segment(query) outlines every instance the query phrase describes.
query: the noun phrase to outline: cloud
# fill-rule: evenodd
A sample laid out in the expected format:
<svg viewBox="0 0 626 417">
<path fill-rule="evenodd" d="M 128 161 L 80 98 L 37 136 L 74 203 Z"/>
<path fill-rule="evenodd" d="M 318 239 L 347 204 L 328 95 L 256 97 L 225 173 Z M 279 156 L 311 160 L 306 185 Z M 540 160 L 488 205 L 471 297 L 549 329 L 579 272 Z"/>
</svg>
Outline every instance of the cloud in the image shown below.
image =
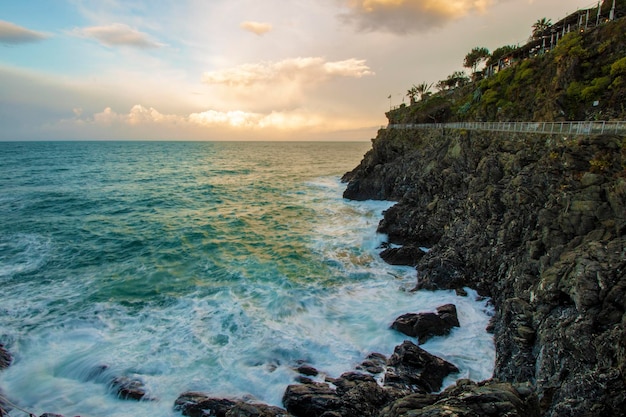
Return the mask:
<svg viewBox="0 0 626 417">
<path fill-rule="evenodd" d="M 498 0 L 374 0 L 341 0 L 349 10 L 340 16 L 344 21 L 355 26 L 362 31 L 379 31 L 403 34 L 414 32 L 424 32 L 435 27 L 440 27 L 448 22 L 465 16 L 474 12 L 483 12 Z"/>
<path fill-rule="evenodd" d="M 202 81 L 208 84 L 222 84 L 230 86 L 247 86 L 259 83 L 269 83 L 288 80 L 315 81 L 321 81 L 329 77 L 335 76 L 361 78 L 361 77 L 374 74 L 366 64 L 365 60 L 351 59 L 341 61 L 327 62 L 322 57 L 298 57 L 275 62 L 264 62 L 249 64 L 244 64 L 236 67 L 203 73 Z"/>
<path fill-rule="evenodd" d="M 272 29 L 272 25 L 268 23 L 249 21 L 245 21 L 240 24 L 240 27 L 245 30 L 253 33 L 260 36 L 271 31 Z"/>
<path fill-rule="evenodd" d="M 6 21 L 0 20 L 0 43 L 9 44 L 21 44 L 35 42 L 48 38 L 49 37 L 45 34 L 28 29 Z"/>
<path fill-rule="evenodd" d="M 108 106 L 102 111 L 83 117 L 82 112 L 74 112 L 75 118 L 62 120 L 61 124 L 71 124 L 75 126 L 97 126 L 109 128 L 122 126 L 138 128 L 143 127 L 162 128 L 175 127 L 179 129 L 216 128 L 226 128 L 239 130 L 258 131 L 262 130 L 285 131 L 292 131 L 316 128 L 322 131 L 329 126 L 328 119 L 322 116 L 303 109 L 295 109 L 287 111 L 272 111 L 266 114 L 239 110 L 227 111 L 210 110 L 183 115 L 163 114 L 151 107 L 147 108 L 139 104 L 132 107 L 128 113 L 118 113 Z"/>
<path fill-rule="evenodd" d="M 124 24 L 115 23 L 109 25 L 88 27 L 84 28 L 75 28 L 72 32 L 75 36 L 94 39 L 106 46 L 112 47 L 119 46 L 126 46 L 145 49 L 148 48 L 157 48 L 164 45 L 153 40 L 146 34 L 136 30 Z"/>
</svg>

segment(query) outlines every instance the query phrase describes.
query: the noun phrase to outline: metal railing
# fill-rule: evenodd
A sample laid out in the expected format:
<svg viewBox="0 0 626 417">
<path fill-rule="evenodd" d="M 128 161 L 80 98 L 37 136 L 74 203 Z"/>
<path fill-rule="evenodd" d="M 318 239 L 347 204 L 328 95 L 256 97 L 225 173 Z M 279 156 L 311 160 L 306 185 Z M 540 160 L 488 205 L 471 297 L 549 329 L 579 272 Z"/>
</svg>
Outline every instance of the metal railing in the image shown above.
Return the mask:
<svg viewBox="0 0 626 417">
<path fill-rule="evenodd" d="M 588 135 L 616 134 L 626 136 L 626 121 L 570 121 L 566 122 L 468 122 L 448 123 L 426 124 L 388 124 L 387 129 L 453 129 L 476 130 L 507 132 L 551 134 Z"/>
</svg>

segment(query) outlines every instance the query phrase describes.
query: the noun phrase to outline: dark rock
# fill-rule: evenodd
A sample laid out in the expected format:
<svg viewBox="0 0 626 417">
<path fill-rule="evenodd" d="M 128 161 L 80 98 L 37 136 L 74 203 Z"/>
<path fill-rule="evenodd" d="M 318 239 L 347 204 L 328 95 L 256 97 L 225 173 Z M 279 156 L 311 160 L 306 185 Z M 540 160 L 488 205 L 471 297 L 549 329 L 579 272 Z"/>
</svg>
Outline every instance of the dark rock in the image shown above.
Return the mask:
<svg viewBox="0 0 626 417">
<path fill-rule="evenodd" d="M 420 393 L 428 393 L 437 391 L 441 388 L 444 378 L 452 373 L 458 373 L 459 369 L 452 364 L 427 352 L 418 346 L 409 341 L 405 341 L 404 343 L 396 347 L 393 354 L 389 359 L 387 365 L 387 371 L 384 378 L 384 385 L 398 388 Z"/>
<path fill-rule="evenodd" d="M 358 370 L 362 370 L 367 372 L 373 375 L 379 374 L 385 371 L 387 360 L 385 356 L 379 353 L 371 353 L 357 368 Z"/>
<path fill-rule="evenodd" d="M 4 348 L 4 345 L 0 344 L 0 370 L 8 368 L 11 365 L 12 361 L 12 357 L 9 351 Z"/>
<path fill-rule="evenodd" d="M 64 416 L 60 414 L 50 413 L 45 413 L 40 416 L 41 417 L 64 417 Z"/>
<path fill-rule="evenodd" d="M 408 313 L 398 317 L 390 327 L 412 337 L 417 337 L 420 344 L 424 343 L 433 336 L 439 336 L 449 334 L 452 328 L 460 326 L 457 315 L 456 307 L 452 304 L 448 304 L 437 308 L 437 313 Z"/>
<path fill-rule="evenodd" d="M 311 366 L 306 365 L 302 365 L 297 368 L 298 372 L 303 375 L 308 376 L 316 376 L 320 373 L 319 372 L 318 370 Z"/>
<path fill-rule="evenodd" d="M 407 416 L 424 417 L 447 416 L 486 417 L 514 416 L 536 417 L 540 415 L 538 402 L 535 394 L 526 387 L 522 386 L 517 387 L 511 384 L 494 381 L 489 381 L 477 384 L 467 380 L 461 380 L 438 395 L 416 394 L 399 399 L 383 409 L 379 415 L 381 417 L 396 417 Z"/>
<path fill-rule="evenodd" d="M 193 417 L 207 417 L 211 416 L 220 417 L 286 417 L 290 415 L 282 408 L 261 404 L 251 403 L 243 401 L 220 398 L 213 398 L 204 393 L 196 392 L 187 392 L 180 395 L 175 402 L 174 406 L 174 410 L 182 413 L 183 415 Z"/>
<path fill-rule="evenodd" d="M 300 417 L 315 417 L 339 415 L 343 417 L 374 416 L 386 404 L 392 400 L 393 396 L 380 386 L 372 376 L 355 372 L 350 372 L 342 375 L 338 378 L 328 380 L 333 384 L 334 388 L 325 383 L 316 383 L 304 385 L 289 385 L 283 398 L 283 403 L 289 412 Z"/>
<path fill-rule="evenodd" d="M 384 250 L 380 253 L 381 258 L 386 262 L 392 265 L 397 265 L 416 266 L 420 259 L 424 256 L 424 252 L 420 248 L 413 246 L 404 246 L 397 248 L 388 248 Z"/>
<path fill-rule="evenodd" d="M 318 417 L 329 411 L 335 411 L 341 409 L 341 401 L 336 391 L 327 384 L 323 383 L 314 383 L 302 385 L 289 385 L 286 390 L 283 397 L 283 404 L 287 410 L 292 414 L 301 417 Z"/>
<path fill-rule="evenodd" d="M 130 378 L 124 376 L 113 379 L 110 385 L 113 390 L 119 398 L 124 399 L 130 399 L 139 401 L 142 400 L 151 400 L 147 397 L 147 393 L 144 384 L 141 380 Z"/>
</svg>

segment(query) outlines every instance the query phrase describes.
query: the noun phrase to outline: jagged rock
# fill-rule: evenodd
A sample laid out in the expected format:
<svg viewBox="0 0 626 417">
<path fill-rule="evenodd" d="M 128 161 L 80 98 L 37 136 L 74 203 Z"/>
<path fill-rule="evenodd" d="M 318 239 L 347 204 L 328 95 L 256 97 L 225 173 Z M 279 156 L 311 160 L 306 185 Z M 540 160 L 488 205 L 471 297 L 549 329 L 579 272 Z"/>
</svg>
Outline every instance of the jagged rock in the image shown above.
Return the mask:
<svg viewBox="0 0 626 417">
<path fill-rule="evenodd" d="M 0 344 L 0 370 L 8 368 L 12 362 L 12 357 L 9 351 L 4 348 L 4 345 Z"/>
<path fill-rule="evenodd" d="M 488 381 L 481 383 L 474 383 L 468 380 L 459 380 L 457 384 L 448 388 L 441 393 L 436 395 L 422 394 L 416 394 L 399 399 L 382 410 L 378 417 L 399 417 L 403 416 L 420 417 L 450 416 L 467 417 L 497 417 L 504 416 L 539 417 L 539 407 L 536 395 L 527 387 L 492 381 Z"/>
<path fill-rule="evenodd" d="M 387 364 L 387 371 L 384 378 L 384 385 L 407 390 L 414 392 L 428 393 L 438 391 L 441 387 L 444 379 L 448 374 L 460 372 L 458 368 L 452 364 L 427 352 L 410 341 L 406 341 L 396 347 Z"/>
<path fill-rule="evenodd" d="M 398 317 L 390 327 L 412 337 L 417 337 L 420 345 L 424 343 L 433 336 L 439 336 L 449 334 L 452 328 L 460 326 L 455 305 L 448 304 L 437 308 L 437 313 L 408 313 Z"/>
<path fill-rule="evenodd" d="M 392 265 L 397 265 L 416 266 L 418 262 L 424 255 L 424 251 L 417 247 L 409 245 L 396 248 L 387 248 L 380 253 L 381 258 L 386 262 Z"/>
<path fill-rule="evenodd" d="M 286 417 L 290 416 L 284 409 L 263 404 L 250 403 L 238 400 L 233 400 L 221 398 L 213 398 L 204 393 L 196 392 L 187 392 L 180 395 L 175 402 L 174 406 L 174 410 L 182 413 L 183 415 L 193 417 L 207 417 L 211 416 L 220 417 Z"/>
<path fill-rule="evenodd" d="M 323 416 L 330 417 L 337 415 L 344 417 L 372 416 L 387 403 L 393 399 L 392 395 L 378 385 L 374 378 L 369 375 L 351 372 L 342 375 L 336 379 L 329 379 L 335 388 L 326 383 L 312 383 L 300 385 L 292 385 L 288 386 L 283 398 L 283 403 L 289 412 L 300 417 L 319 417 Z"/>
</svg>

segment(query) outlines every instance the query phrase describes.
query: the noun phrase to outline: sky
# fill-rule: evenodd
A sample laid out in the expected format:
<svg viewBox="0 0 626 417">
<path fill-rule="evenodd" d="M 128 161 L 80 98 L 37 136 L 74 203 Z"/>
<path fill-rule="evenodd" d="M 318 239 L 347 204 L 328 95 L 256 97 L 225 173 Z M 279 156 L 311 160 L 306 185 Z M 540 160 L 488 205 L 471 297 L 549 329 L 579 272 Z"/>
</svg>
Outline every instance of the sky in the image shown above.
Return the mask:
<svg viewBox="0 0 626 417">
<path fill-rule="evenodd" d="M 464 56 L 477 45 L 493 50 L 504 45 L 521 45 L 530 37 L 532 24 L 544 16 L 555 22 L 574 11 L 597 5 L 590 0 L 107 0 L 0 0 L 0 140 L 360 140 L 369 141 L 387 121 L 384 112 L 408 100 L 407 90 L 421 82 L 435 83 L 462 69 Z"/>
</svg>

